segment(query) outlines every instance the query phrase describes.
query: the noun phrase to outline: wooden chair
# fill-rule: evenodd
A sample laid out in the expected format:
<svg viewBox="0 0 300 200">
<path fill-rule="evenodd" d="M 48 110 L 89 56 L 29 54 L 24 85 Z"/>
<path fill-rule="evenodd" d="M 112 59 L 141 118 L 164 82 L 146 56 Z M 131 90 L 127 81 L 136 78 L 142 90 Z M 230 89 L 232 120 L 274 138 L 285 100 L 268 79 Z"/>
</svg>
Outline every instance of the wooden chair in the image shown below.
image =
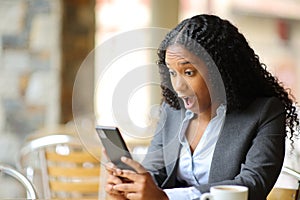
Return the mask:
<svg viewBox="0 0 300 200">
<path fill-rule="evenodd" d="M 101 166 L 100 161 L 100 146 L 98 150 L 99 154 L 96 156 L 91 155 L 82 145 L 79 139 L 73 135 L 65 134 L 55 134 L 53 135 L 48 135 L 33 139 L 22 147 L 20 159 L 20 167 L 26 171 L 31 167 L 26 164 L 26 159 L 28 159 L 28 155 L 33 152 L 38 154 L 39 165 L 41 170 L 42 188 L 39 189 L 44 199 L 99 199 L 100 177 L 100 170 Z"/>
<path fill-rule="evenodd" d="M 271 192 L 268 196 L 267 200 L 297 200 L 299 190 L 284 188 L 273 188 Z"/>
<path fill-rule="evenodd" d="M 300 173 L 297 172 L 287 167 L 283 167 L 282 172 L 283 173 L 290 175 L 298 180 L 298 188 L 296 189 L 282 188 L 278 188 L 274 187 L 267 197 L 267 200 L 299 200 L 300 179 Z"/>
</svg>

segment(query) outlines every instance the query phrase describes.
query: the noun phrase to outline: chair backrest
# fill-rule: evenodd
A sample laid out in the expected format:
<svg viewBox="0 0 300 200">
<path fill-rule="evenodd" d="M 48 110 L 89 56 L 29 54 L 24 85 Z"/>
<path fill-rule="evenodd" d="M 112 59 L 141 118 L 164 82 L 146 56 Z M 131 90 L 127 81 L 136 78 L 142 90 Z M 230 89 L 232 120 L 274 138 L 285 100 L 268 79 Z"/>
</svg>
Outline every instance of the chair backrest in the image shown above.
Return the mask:
<svg viewBox="0 0 300 200">
<path fill-rule="evenodd" d="M 297 200 L 299 199 L 300 181 L 300 173 L 293 170 L 289 168 L 284 166 L 282 169 L 282 173 L 287 174 L 293 177 L 298 180 L 298 188 L 294 189 L 286 188 L 280 188 L 274 187 L 269 194 L 267 198 L 267 200 Z"/>
<path fill-rule="evenodd" d="M 18 181 L 23 185 L 27 192 L 27 199 L 38 199 L 38 196 L 36 190 L 34 186 L 28 178 L 21 173 L 15 169 L 11 166 L 6 164 L 0 163 L 0 172 L 4 173 L 12 177 Z"/>
<path fill-rule="evenodd" d="M 41 193 L 45 199 L 64 199 L 68 198 L 73 199 L 98 199 L 99 186 L 100 180 L 100 147 L 98 157 L 95 157 L 85 150 L 78 138 L 72 135 L 64 134 L 57 134 L 53 135 L 49 135 L 33 139 L 24 146 L 21 151 L 20 164 L 21 168 L 27 168 L 24 160 L 30 152 L 38 152 L 39 165 L 41 169 L 42 185 L 43 188 Z"/>
<path fill-rule="evenodd" d="M 273 188 L 271 192 L 268 196 L 267 200 L 297 200 L 298 192 L 299 191 L 295 189 L 281 188 Z"/>
</svg>

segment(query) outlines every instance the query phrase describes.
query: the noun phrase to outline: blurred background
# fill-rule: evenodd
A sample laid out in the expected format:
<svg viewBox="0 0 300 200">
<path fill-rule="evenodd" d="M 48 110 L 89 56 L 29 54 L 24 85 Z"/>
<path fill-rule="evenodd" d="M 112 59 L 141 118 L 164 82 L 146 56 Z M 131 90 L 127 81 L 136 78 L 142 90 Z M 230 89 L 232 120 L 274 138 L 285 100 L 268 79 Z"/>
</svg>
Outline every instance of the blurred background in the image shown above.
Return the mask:
<svg viewBox="0 0 300 200">
<path fill-rule="evenodd" d="M 27 136 L 41 129 L 73 122 L 74 118 L 72 108 L 73 87 L 77 72 L 82 63 L 90 52 L 117 33 L 138 28 L 153 27 L 172 28 L 182 19 L 203 13 L 215 14 L 228 19 L 240 29 L 263 62 L 267 65 L 269 70 L 283 82 L 286 88 L 290 88 L 296 99 L 300 99 L 300 0 L 294 0 L 155 0 L 14 0 L 0 0 L 0 126 L 0 161 L 14 165 L 20 147 Z M 86 94 L 79 97 L 82 105 L 89 105 L 94 104 L 95 74 L 98 65 L 92 65 L 92 69 L 85 74 L 87 81 L 82 87 Z M 300 163 L 299 156 L 289 162 Z M 156 94 L 155 99 L 161 98 Z M 297 143 L 296 148 L 300 147 Z"/>
</svg>

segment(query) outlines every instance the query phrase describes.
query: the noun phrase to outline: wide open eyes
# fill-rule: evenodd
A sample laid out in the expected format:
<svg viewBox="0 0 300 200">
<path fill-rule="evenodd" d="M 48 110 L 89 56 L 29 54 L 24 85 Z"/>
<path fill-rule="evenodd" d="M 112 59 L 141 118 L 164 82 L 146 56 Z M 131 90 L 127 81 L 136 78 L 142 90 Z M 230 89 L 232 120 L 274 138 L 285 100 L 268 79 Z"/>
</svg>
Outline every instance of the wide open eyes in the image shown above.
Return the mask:
<svg viewBox="0 0 300 200">
<path fill-rule="evenodd" d="M 188 69 L 184 71 L 184 75 L 190 77 L 194 75 L 195 73 L 195 71 L 190 69 Z M 169 72 L 170 76 L 175 77 L 177 74 L 174 70 L 170 69 L 169 68 Z"/>
<path fill-rule="evenodd" d="M 170 69 L 169 68 L 169 72 L 170 76 L 175 77 L 176 76 L 176 72 L 174 70 Z"/>
<path fill-rule="evenodd" d="M 184 72 L 185 74 L 185 75 L 190 77 L 194 75 L 196 73 L 193 71 L 194 70 L 188 69 Z"/>
</svg>

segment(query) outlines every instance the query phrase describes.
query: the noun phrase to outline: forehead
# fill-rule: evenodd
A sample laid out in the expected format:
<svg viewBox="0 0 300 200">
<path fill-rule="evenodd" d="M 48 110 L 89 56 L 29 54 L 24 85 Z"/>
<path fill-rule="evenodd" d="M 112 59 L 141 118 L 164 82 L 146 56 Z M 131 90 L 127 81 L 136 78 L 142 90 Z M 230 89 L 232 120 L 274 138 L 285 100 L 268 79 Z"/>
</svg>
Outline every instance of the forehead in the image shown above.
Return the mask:
<svg viewBox="0 0 300 200">
<path fill-rule="evenodd" d="M 191 54 L 188 50 L 183 47 L 179 45 L 173 45 L 169 46 L 166 50 L 166 59 L 171 59 L 180 57 L 183 58 L 187 57 L 190 53 Z"/>
<path fill-rule="evenodd" d="M 193 53 L 185 48 L 185 47 L 175 44 L 177 45 L 172 45 L 167 48 L 166 51 L 166 55 L 165 60 L 166 64 L 170 65 L 173 64 L 179 64 L 182 62 L 188 62 L 192 64 L 196 67 L 200 69 L 206 68 L 206 65 L 204 61 Z"/>
<path fill-rule="evenodd" d="M 170 45 L 166 50 L 166 61 L 170 61 L 174 59 L 184 59 L 188 61 L 200 61 L 200 58 L 198 57 L 194 54 L 182 46 L 180 45 Z"/>
</svg>

